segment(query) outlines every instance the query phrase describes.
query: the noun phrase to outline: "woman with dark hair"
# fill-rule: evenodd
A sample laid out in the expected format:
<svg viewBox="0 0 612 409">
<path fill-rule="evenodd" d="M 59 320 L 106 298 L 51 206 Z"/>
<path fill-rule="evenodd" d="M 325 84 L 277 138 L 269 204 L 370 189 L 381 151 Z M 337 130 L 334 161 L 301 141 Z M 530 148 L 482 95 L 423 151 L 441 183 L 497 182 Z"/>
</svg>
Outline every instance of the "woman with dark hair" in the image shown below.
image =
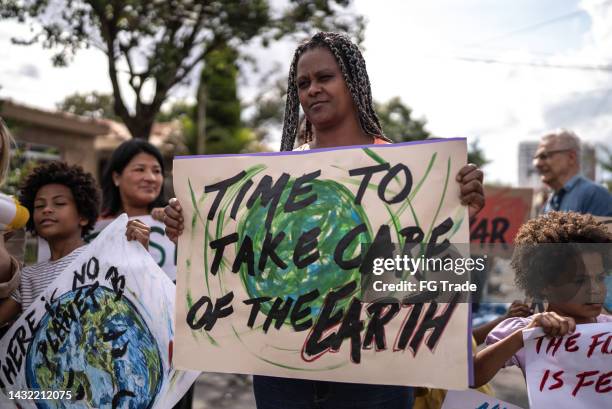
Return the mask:
<svg viewBox="0 0 612 409">
<path fill-rule="evenodd" d="M 296 149 L 300 150 L 355 145 L 391 143 L 385 135 L 373 106 L 370 84 L 364 60 L 358 47 L 344 34 L 320 32 L 296 49 L 289 73 L 286 105 L 281 146 L 282 151 L 293 150 L 298 131 L 307 142 Z M 367 385 L 254 376 L 254 392 L 258 409 L 350 408 L 355 409 L 407 409 L 412 407 L 412 388 L 399 386 Z M 456 179 L 461 187 L 461 202 L 469 207 L 471 217 L 485 205 L 482 184 L 483 173 L 474 165 L 467 165 L 460 170 Z M 166 234 L 175 241 L 183 230 L 184 222 L 180 205 L 174 197 L 165 209 Z M 299 120 L 300 106 L 306 117 L 302 132 Z"/>
<path fill-rule="evenodd" d="M 152 214 L 156 218 L 160 212 L 153 210 L 165 206 L 163 190 L 163 183 L 164 167 L 162 155 L 156 147 L 146 141 L 138 139 L 132 139 L 121 144 L 112 154 L 102 179 L 103 200 L 102 213 L 103 218 L 115 217 L 124 212 L 130 217 L 140 216 Z"/>
<path fill-rule="evenodd" d="M 124 212 L 131 218 L 151 215 L 156 220 L 163 221 L 164 215 L 163 208 L 166 204 L 163 189 L 164 167 L 163 157 L 158 149 L 148 142 L 140 139 L 132 139 L 121 144 L 112 154 L 102 179 L 103 200 L 102 211 L 102 218 L 114 218 Z M 175 405 L 174 409 L 187 409 L 192 407 L 193 387 L 191 387 L 183 398 Z M 170 279 L 175 280 L 176 273 L 170 274 L 166 271 Z M 155 246 L 159 252 L 159 246 Z"/>
</svg>

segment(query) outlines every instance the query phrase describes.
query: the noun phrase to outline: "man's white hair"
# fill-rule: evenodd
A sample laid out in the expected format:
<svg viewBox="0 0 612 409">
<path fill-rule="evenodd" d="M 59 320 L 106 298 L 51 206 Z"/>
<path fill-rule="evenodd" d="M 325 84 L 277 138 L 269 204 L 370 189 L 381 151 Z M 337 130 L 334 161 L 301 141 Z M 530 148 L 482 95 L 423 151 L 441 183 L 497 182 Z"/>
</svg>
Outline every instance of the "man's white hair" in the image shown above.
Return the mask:
<svg viewBox="0 0 612 409">
<path fill-rule="evenodd" d="M 577 156 L 578 160 L 580 159 L 581 143 L 580 139 L 575 132 L 565 129 L 560 129 L 553 131 L 549 132 L 542 137 L 542 142 L 544 142 L 552 140 L 556 142 L 556 149 L 564 149 L 571 150 L 575 151 Z"/>
</svg>

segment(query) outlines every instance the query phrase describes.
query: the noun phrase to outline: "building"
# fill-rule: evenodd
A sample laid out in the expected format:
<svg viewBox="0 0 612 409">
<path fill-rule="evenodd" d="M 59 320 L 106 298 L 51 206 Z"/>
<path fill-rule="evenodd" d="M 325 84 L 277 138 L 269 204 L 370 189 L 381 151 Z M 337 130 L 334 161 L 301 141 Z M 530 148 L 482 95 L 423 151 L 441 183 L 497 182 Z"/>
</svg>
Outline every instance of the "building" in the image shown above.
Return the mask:
<svg viewBox="0 0 612 409">
<path fill-rule="evenodd" d="M 18 144 L 27 147 L 25 158 L 40 159 L 61 159 L 71 164 L 77 164 L 100 179 L 106 163 L 115 148 L 123 142 L 131 138 L 130 132 L 124 124 L 112 120 L 91 118 L 60 112 L 49 111 L 31 107 L 8 100 L 0 100 L 0 116 L 10 123 L 12 132 Z M 159 149 L 166 162 L 166 169 L 170 169 L 172 158 L 177 154 L 181 154 L 186 152 L 180 125 L 174 122 L 154 124 L 149 141 Z"/>
</svg>

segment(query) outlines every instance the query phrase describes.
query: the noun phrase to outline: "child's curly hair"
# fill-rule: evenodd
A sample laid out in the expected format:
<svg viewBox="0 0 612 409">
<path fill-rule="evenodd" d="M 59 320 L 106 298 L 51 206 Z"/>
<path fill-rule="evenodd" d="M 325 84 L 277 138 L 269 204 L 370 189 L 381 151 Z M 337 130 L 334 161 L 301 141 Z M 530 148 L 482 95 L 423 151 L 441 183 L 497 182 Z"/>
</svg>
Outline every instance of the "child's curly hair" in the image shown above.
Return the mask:
<svg viewBox="0 0 612 409">
<path fill-rule="evenodd" d="M 55 161 L 42 164 L 33 169 L 21 185 L 20 190 L 19 201 L 29 210 L 30 214 L 34 214 L 34 204 L 36 195 L 39 189 L 46 185 L 53 184 L 58 184 L 66 186 L 71 190 L 75 203 L 79 215 L 87 219 L 88 223 L 83 227 L 81 236 L 84 236 L 93 229 L 99 215 L 100 198 L 100 194 L 95 180 L 91 174 L 83 170 L 83 168 L 77 165 L 69 165 L 64 162 Z M 28 221 L 26 227 L 32 233 L 36 233 L 32 216 Z"/>
<path fill-rule="evenodd" d="M 515 239 L 515 247 L 511 263 L 515 271 L 515 282 L 519 288 L 523 289 L 528 296 L 540 298 L 542 290 L 548 285 L 559 281 L 562 272 L 568 272 L 576 263 L 577 256 L 586 250 L 595 251 L 601 253 L 604 260 L 604 264 L 608 266 L 610 246 L 587 245 L 597 243 L 612 243 L 612 236 L 603 224 L 595 220 L 593 216 L 574 212 L 551 212 L 526 222 L 519 230 Z M 546 245 L 560 243 L 587 243 L 580 245 Z"/>
</svg>

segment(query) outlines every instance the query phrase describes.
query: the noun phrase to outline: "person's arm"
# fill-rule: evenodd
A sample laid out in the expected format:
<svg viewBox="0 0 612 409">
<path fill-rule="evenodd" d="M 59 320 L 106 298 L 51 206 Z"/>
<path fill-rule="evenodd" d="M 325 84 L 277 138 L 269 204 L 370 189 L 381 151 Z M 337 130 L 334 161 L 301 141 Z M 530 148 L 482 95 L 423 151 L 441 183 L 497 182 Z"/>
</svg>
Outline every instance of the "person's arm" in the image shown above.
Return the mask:
<svg viewBox="0 0 612 409">
<path fill-rule="evenodd" d="M 19 275 L 20 267 L 18 261 L 8 253 L 5 247 L 3 237 L 0 235 L 0 299 L 8 297 L 13 290 L 19 285 L 20 279 L 20 273 Z"/>
<path fill-rule="evenodd" d="M 12 261 L 10 255 L 6 249 L 4 241 L 4 235 L 0 231 L 0 283 L 6 282 L 10 280 L 13 276 L 12 267 Z"/>
<path fill-rule="evenodd" d="M 508 318 L 504 315 L 497 318 L 487 323 L 481 325 L 475 328 L 474 328 L 472 332 L 477 345 L 480 345 L 485 342 L 487 335 L 499 324 L 503 321 Z"/>
<path fill-rule="evenodd" d="M 484 343 L 487 336 L 497 325 L 506 319 L 514 317 L 527 317 L 533 313 L 528 305 L 517 300 L 515 300 L 511 305 L 508 310 L 503 316 L 499 317 L 494 320 L 487 323 L 481 325 L 473 329 L 473 335 L 476 341 L 477 345 Z"/>
<path fill-rule="evenodd" d="M 8 298 L 0 301 L 0 327 L 13 321 L 21 311 L 21 306 L 18 302 L 11 298 Z"/>
<path fill-rule="evenodd" d="M 474 373 L 475 387 L 479 387 L 490 381 L 512 356 L 518 352 L 523 346 L 523 340 L 522 329 L 519 329 L 507 337 L 493 344 L 478 352 L 474 357 Z"/>
<path fill-rule="evenodd" d="M 545 312 L 534 315 L 532 320 L 526 327 L 518 329 L 508 336 L 502 339 L 480 351 L 474 357 L 474 363 L 475 387 L 479 387 L 490 381 L 501 368 L 503 368 L 506 362 L 523 347 L 523 331 L 526 329 L 541 327 L 546 335 L 555 337 L 564 335 L 568 333 L 572 333 L 575 329 L 576 324 L 574 319 L 570 317 L 563 317 L 554 312 Z"/>
</svg>

